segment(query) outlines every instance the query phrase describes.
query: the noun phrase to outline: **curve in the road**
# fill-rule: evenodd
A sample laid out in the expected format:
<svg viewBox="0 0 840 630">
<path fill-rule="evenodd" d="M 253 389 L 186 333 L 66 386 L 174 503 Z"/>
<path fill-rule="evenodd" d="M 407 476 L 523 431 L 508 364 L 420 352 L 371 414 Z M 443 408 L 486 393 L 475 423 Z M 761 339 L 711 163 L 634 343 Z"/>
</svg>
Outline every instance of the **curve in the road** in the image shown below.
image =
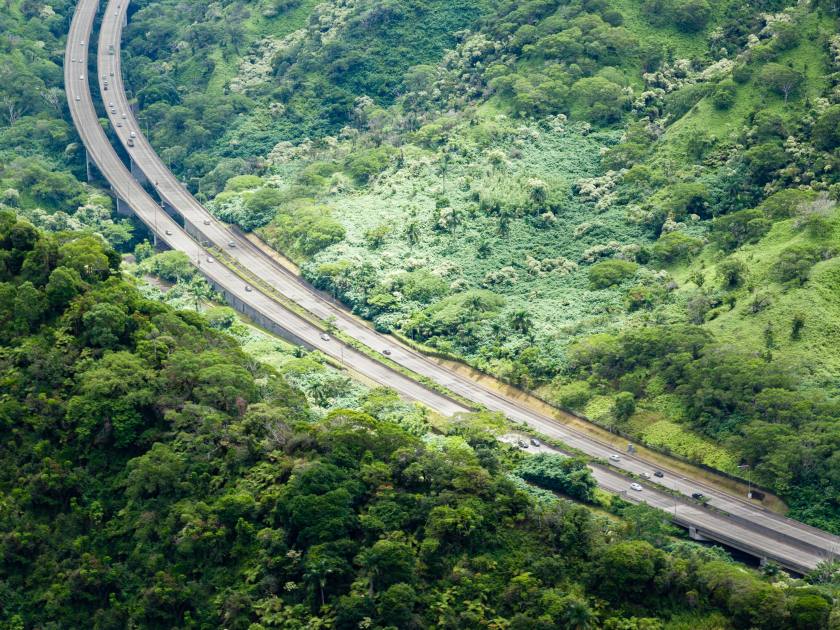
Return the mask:
<svg viewBox="0 0 840 630">
<path fill-rule="evenodd" d="M 121 80 L 119 48 L 128 2 L 112 0 L 104 15 L 99 44 L 98 67 L 100 91 L 119 138 L 138 167 L 155 186 L 162 199 L 175 209 L 202 238 L 225 250 L 251 272 L 265 280 L 285 296 L 323 320 L 334 317 L 340 329 L 373 349 L 392 348 L 392 359 L 412 371 L 429 378 L 457 394 L 527 424 L 590 455 L 606 459 L 615 449 L 561 424 L 444 367 L 378 333 L 321 296 L 242 237 L 214 219 L 178 182 L 143 136 L 131 112 Z M 705 534 L 723 541 L 734 540 L 747 550 L 752 549 L 795 570 L 807 569 L 836 552 L 840 539 L 769 512 L 704 484 L 669 473 L 664 484 L 671 490 L 687 496 L 701 487 L 715 508 L 733 515 L 731 519 L 716 512 L 686 503 L 679 505 L 674 519 L 699 527 Z M 114 165 L 101 144 L 108 142 L 98 123 L 92 104 L 86 116 L 73 119 L 101 171 L 139 216 L 171 246 L 193 253 L 198 246 L 166 216 L 168 228 L 148 220 L 153 216 L 166 217 L 122 164 Z M 414 389 L 399 381 L 404 378 L 359 352 L 349 356 L 354 368 L 410 397 L 426 402 L 430 396 L 456 412 L 464 408 L 414 382 Z M 220 277 L 223 265 L 215 265 L 213 283 L 226 288 L 245 304 L 259 303 L 261 311 L 277 322 L 294 315 L 258 291 L 243 294 L 239 277 Z M 321 330 L 302 319 L 295 326 L 301 337 L 331 356 L 337 356 L 336 340 L 319 342 Z M 604 467 L 595 467 L 596 479 L 610 490 L 624 491 L 630 483 L 626 477 Z M 650 471 L 652 466 L 637 457 L 624 456 L 618 464 L 623 470 L 637 474 Z M 646 502 L 674 507 L 674 499 L 668 493 L 646 488 Z M 74 102 L 69 86 L 73 85 L 73 71 L 65 74 L 68 81 L 68 97 L 73 111 Z M 89 129 L 94 125 L 100 134 L 91 150 Z M 95 15 L 95 0 L 81 0 L 77 13 L 92 5 Z M 79 87 L 91 100 L 87 85 L 79 81 Z M 68 40 L 68 65 L 72 43 Z M 120 160 L 108 145 L 115 160 Z M 201 270 L 207 274 L 207 264 Z"/>
</svg>

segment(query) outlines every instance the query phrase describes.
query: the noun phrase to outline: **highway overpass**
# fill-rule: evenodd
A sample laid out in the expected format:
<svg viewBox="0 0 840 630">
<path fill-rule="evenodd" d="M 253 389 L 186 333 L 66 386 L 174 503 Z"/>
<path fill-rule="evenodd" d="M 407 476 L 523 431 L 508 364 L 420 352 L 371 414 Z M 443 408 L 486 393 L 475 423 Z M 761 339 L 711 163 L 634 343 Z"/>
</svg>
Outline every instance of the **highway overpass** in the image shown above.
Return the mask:
<svg viewBox="0 0 840 630">
<path fill-rule="evenodd" d="M 74 122 L 91 156 L 116 193 L 165 244 L 188 253 L 213 286 L 220 290 L 232 304 L 272 329 L 344 362 L 357 372 L 445 414 L 467 410 L 466 406 L 423 385 L 333 338 L 325 341 L 322 328 L 287 308 L 256 284 L 246 287 L 247 281 L 217 261 L 209 264 L 203 242 L 226 252 L 239 266 L 321 321 L 333 320 L 340 331 L 378 353 L 388 347 L 392 361 L 485 408 L 502 413 L 591 456 L 606 460 L 615 448 L 451 370 L 381 334 L 307 285 L 247 240 L 211 216 L 166 167 L 140 131 L 123 86 L 119 53 L 123 26 L 127 19 L 128 1 L 112 0 L 103 14 L 97 56 L 97 76 L 105 110 L 120 142 L 131 157 L 133 170 L 144 175 L 155 187 L 162 201 L 183 219 L 185 230 L 160 209 L 118 157 L 100 125 L 86 80 L 87 67 L 73 67 L 72 56 L 88 45 L 97 8 L 97 0 L 80 0 L 69 36 L 65 64 L 66 89 Z M 699 537 L 716 540 L 802 573 L 840 550 L 839 538 L 769 512 L 762 507 L 657 465 L 667 474 L 660 481 L 626 497 L 667 509 L 677 523 L 690 528 Z M 614 470 L 605 466 L 594 466 L 595 477 L 602 486 L 614 492 L 626 492 L 631 480 L 621 472 L 640 474 L 653 471 L 653 466 L 639 456 L 623 455 Z M 686 498 L 699 490 L 710 499 L 707 508 Z"/>
</svg>

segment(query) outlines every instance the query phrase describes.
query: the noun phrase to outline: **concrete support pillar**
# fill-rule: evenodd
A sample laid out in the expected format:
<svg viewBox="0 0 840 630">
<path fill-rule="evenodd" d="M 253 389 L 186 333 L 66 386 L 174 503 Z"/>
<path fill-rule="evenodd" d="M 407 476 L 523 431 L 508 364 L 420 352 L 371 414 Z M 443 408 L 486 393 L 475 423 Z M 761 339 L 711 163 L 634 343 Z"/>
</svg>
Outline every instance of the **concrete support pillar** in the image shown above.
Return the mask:
<svg viewBox="0 0 840 630">
<path fill-rule="evenodd" d="M 137 181 L 143 185 L 147 184 L 148 180 L 146 176 L 142 170 L 136 164 L 134 160 L 130 156 L 130 168 L 132 175 Z"/>
<path fill-rule="evenodd" d="M 91 180 L 91 170 L 89 153 L 88 152 L 86 148 L 85 151 L 86 174 L 86 181 L 89 183 Z"/>
</svg>

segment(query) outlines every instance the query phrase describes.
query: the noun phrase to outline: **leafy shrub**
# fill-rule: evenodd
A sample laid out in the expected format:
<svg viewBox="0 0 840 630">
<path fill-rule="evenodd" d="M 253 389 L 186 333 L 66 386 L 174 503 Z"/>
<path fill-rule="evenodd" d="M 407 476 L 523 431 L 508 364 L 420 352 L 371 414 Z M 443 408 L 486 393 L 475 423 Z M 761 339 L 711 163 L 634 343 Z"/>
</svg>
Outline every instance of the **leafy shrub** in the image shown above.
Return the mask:
<svg viewBox="0 0 840 630">
<path fill-rule="evenodd" d="M 474 333 L 474 324 L 495 315 L 503 306 L 505 302 L 503 297 L 488 290 L 472 290 L 449 296 L 413 315 L 405 326 L 406 333 L 416 338 L 427 338 L 438 335 L 451 335 L 467 343 Z"/>
<path fill-rule="evenodd" d="M 183 252 L 175 250 L 169 250 L 155 255 L 148 258 L 141 263 L 140 268 L 146 272 L 164 279 L 170 282 L 177 282 L 188 280 L 194 276 L 196 271 L 187 254 Z"/>
<path fill-rule="evenodd" d="M 673 213 L 675 220 L 683 220 L 693 213 L 702 217 L 707 216 L 710 193 L 706 185 L 699 182 L 681 182 L 664 188 L 653 198 L 652 203 L 666 211 Z"/>
<path fill-rule="evenodd" d="M 413 271 L 401 273 L 394 278 L 393 283 L 393 288 L 401 292 L 406 299 L 419 302 L 427 303 L 440 298 L 449 292 L 449 286 L 447 282 L 438 276 L 431 273 L 425 270 L 421 269 Z"/>
<path fill-rule="evenodd" d="M 365 149 L 354 153 L 347 157 L 345 164 L 348 173 L 358 184 L 365 184 L 373 177 L 377 175 L 386 169 L 390 161 L 391 156 L 394 152 L 394 148 L 384 146 L 377 148 Z"/>
<path fill-rule="evenodd" d="M 796 91 L 804 79 L 803 74 L 786 65 L 775 63 L 768 63 L 761 70 L 759 74 L 759 81 L 768 90 L 783 96 L 786 104 L 790 95 Z"/>
<path fill-rule="evenodd" d="M 777 171 L 783 167 L 788 163 L 789 159 L 781 144 L 777 142 L 766 142 L 748 149 L 744 154 L 744 159 L 751 177 L 756 184 L 763 185 L 773 180 Z"/>
<path fill-rule="evenodd" d="M 344 227 L 332 218 L 328 207 L 305 203 L 299 204 L 287 204 L 279 211 L 272 222 L 261 229 L 261 234 L 271 246 L 297 259 L 310 257 L 323 249 L 344 239 L 345 235 Z"/>
<path fill-rule="evenodd" d="M 651 22 L 658 26 L 664 26 L 671 23 L 681 30 L 687 32 L 695 32 L 703 29 L 711 16 L 711 8 L 706 0 L 645 0 L 642 6 L 643 11 Z"/>
<path fill-rule="evenodd" d="M 263 181 L 261 177 L 254 175 L 241 175 L 229 178 L 225 184 L 225 191 L 234 192 L 241 192 L 258 188 L 262 185 Z"/>
<path fill-rule="evenodd" d="M 746 264 L 739 259 L 730 257 L 721 262 L 717 267 L 717 275 L 724 289 L 734 289 L 741 285 L 748 272 Z"/>
<path fill-rule="evenodd" d="M 632 262 L 618 259 L 611 259 L 596 263 L 589 268 L 588 273 L 590 284 L 594 289 L 603 289 L 620 283 L 634 275 L 638 268 L 637 264 Z"/>
<path fill-rule="evenodd" d="M 766 218 L 760 209 L 747 209 L 718 217 L 713 221 L 711 237 L 714 243 L 725 251 L 731 251 L 747 243 L 755 243 L 771 229 L 773 222 Z"/>
<path fill-rule="evenodd" d="M 553 389 L 552 394 L 561 406 L 571 409 L 582 409 L 594 395 L 589 385 L 586 381 L 572 381 L 572 382 L 562 385 Z"/>
<path fill-rule="evenodd" d="M 627 102 L 627 98 L 622 87 L 602 77 L 586 77 L 575 82 L 571 89 L 573 100 L 572 112 L 576 117 L 598 123 L 604 124 L 616 121 L 621 117 L 624 106 Z"/>
<path fill-rule="evenodd" d="M 819 148 L 825 151 L 832 151 L 840 146 L 840 105 L 833 105 L 820 115 L 813 127 L 812 132 L 812 138 L 815 145 Z"/>
<path fill-rule="evenodd" d="M 655 260 L 662 264 L 671 264 L 676 262 L 685 260 L 694 256 L 702 250 L 703 244 L 702 240 L 687 235 L 682 232 L 676 231 L 662 235 L 653 246 L 652 253 Z"/>
<path fill-rule="evenodd" d="M 663 290 L 660 286 L 636 285 L 628 289 L 626 300 L 627 310 L 634 311 L 646 308 L 651 308 L 661 301 L 664 294 Z"/>
<path fill-rule="evenodd" d="M 284 200 L 284 195 L 279 190 L 272 188 L 261 188 L 248 197 L 244 205 L 246 211 L 239 220 L 239 224 L 245 231 L 251 231 L 269 223 L 278 211 L 280 205 Z"/>
<path fill-rule="evenodd" d="M 718 83 L 712 96 L 712 102 L 715 107 L 720 110 L 728 110 L 735 102 L 737 94 L 737 84 L 731 79 L 726 79 Z"/>
<path fill-rule="evenodd" d="M 781 283 L 792 282 L 803 284 L 809 279 L 811 268 L 819 261 L 831 257 L 832 253 L 824 249 L 811 245 L 800 244 L 790 246 L 781 252 L 773 268 L 774 275 Z"/>
<path fill-rule="evenodd" d="M 584 459 L 575 458 L 545 453 L 538 453 L 532 457 L 528 457 L 516 468 L 515 473 L 527 481 L 544 488 L 562 493 L 579 500 L 592 502 L 596 483 L 590 472 Z"/>
<path fill-rule="evenodd" d="M 815 192 L 795 189 L 786 189 L 775 193 L 764 200 L 758 207 L 769 219 L 775 220 L 791 218 L 796 214 L 800 205 L 815 198 Z"/>
</svg>

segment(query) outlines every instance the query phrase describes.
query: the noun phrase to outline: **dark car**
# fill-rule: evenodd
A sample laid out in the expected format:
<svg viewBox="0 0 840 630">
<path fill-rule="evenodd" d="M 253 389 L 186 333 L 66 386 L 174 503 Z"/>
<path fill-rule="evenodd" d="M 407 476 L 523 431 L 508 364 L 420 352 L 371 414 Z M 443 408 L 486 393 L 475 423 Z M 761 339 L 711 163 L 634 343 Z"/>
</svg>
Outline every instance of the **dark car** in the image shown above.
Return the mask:
<svg viewBox="0 0 840 630">
<path fill-rule="evenodd" d="M 659 478 L 663 478 L 664 477 L 664 473 L 662 471 L 658 471 L 658 470 L 654 472 L 654 476 Z"/>
<path fill-rule="evenodd" d="M 705 499 L 705 497 L 702 493 L 696 492 L 691 494 L 692 498 L 697 499 L 695 500 L 701 501 Z"/>
</svg>

